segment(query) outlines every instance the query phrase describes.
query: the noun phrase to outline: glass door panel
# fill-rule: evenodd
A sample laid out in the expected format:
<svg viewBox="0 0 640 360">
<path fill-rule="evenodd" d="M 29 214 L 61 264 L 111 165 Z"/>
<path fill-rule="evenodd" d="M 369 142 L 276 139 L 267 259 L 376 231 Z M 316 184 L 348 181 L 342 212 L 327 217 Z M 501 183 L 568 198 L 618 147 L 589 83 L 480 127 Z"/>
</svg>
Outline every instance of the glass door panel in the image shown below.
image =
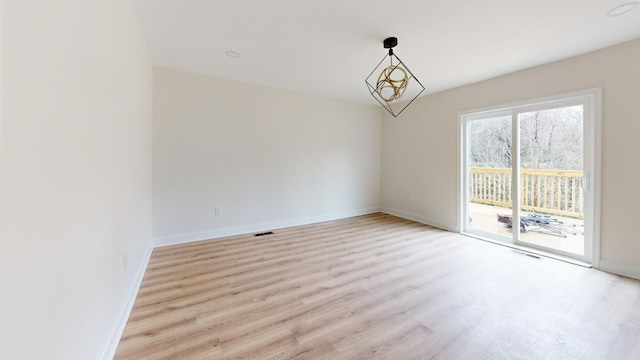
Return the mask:
<svg viewBox="0 0 640 360">
<path fill-rule="evenodd" d="M 585 173 L 584 164 L 584 105 L 563 107 L 518 113 L 519 139 L 519 170 L 520 199 L 519 203 L 520 223 L 520 233 L 515 239 L 517 243 L 572 256 L 585 256 L 584 219 L 584 192 L 582 179 Z"/>
<path fill-rule="evenodd" d="M 496 239 L 510 241 L 512 231 L 498 220 L 508 221 L 511 217 L 513 205 L 512 198 L 512 114 L 480 118 L 467 122 L 467 194 L 466 198 L 467 220 L 467 231 Z"/>
</svg>

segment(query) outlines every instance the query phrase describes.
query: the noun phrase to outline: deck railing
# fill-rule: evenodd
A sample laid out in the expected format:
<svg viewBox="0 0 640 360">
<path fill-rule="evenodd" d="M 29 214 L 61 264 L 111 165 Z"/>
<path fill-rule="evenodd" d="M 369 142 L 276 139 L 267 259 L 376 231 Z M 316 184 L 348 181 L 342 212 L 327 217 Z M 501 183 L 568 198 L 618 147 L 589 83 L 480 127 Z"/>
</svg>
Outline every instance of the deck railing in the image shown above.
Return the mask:
<svg viewBox="0 0 640 360">
<path fill-rule="evenodd" d="M 557 170 L 521 169 L 521 198 L 520 205 L 522 210 L 540 213 L 578 218 L 583 218 L 583 190 L 581 183 L 583 172 L 579 170 Z M 512 207 L 512 171 L 508 168 L 493 168 L 471 167 L 470 182 L 470 194 L 471 202 L 507 207 Z"/>
</svg>

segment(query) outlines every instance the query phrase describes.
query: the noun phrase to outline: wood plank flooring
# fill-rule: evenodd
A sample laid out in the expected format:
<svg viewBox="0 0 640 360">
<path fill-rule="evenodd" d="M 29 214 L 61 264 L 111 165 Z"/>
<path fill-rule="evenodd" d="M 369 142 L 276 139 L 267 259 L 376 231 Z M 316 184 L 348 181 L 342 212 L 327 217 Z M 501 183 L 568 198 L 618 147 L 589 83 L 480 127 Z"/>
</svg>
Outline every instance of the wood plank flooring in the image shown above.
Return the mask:
<svg viewBox="0 0 640 360">
<path fill-rule="evenodd" d="M 384 214 L 375 214 L 348 219 L 277 230 L 274 235 L 258 237 L 245 235 L 155 249 L 116 355 L 117 359 L 522 359 L 640 359 L 640 281 L 629 279 L 548 259 L 535 259 L 509 249 Z"/>
</svg>

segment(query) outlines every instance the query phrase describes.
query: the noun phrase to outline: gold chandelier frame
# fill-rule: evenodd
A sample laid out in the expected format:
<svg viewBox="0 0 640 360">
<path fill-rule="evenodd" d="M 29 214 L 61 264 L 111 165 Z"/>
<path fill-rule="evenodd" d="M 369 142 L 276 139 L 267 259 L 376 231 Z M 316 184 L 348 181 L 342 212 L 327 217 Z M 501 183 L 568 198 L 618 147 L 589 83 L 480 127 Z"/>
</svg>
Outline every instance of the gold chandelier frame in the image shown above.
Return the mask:
<svg viewBox="0 0 640 360">
<path fill-rule="evenodd" d="M 405 64 L 394 53 L 393 49 L 397 44 L 397 38 L 391 37 L 384 40 L 383 44 L 384 48 L 389 49 L 388 52 L 373 70 L 365 81 L 372 96 L 392 115 L 396 117 L 406 109 L 425 89 L 424 87 Z M 389 66 L 382 65 L 388 58 Z M 406 93 L 411 86 L 410 94 Z"/>
</svg>

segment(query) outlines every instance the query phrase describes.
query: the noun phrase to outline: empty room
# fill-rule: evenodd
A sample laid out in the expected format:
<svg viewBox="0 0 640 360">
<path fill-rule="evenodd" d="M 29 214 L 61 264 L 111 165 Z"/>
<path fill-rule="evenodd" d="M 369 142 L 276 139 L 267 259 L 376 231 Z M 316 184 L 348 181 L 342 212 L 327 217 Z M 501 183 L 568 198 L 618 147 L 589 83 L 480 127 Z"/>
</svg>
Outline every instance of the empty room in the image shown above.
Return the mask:
<svg viewBox="0 0 640 360">
<path fill-rule="evenodd" d="M 636 226 L 640 204 L 640 110 L 640 1 L 630 0 L 351 1 L 63 0 L 0 0 L 0 359 L 52 360 L 209 359 L 553 359 L 640 359 L 640 232 Z"/>
</svg>

